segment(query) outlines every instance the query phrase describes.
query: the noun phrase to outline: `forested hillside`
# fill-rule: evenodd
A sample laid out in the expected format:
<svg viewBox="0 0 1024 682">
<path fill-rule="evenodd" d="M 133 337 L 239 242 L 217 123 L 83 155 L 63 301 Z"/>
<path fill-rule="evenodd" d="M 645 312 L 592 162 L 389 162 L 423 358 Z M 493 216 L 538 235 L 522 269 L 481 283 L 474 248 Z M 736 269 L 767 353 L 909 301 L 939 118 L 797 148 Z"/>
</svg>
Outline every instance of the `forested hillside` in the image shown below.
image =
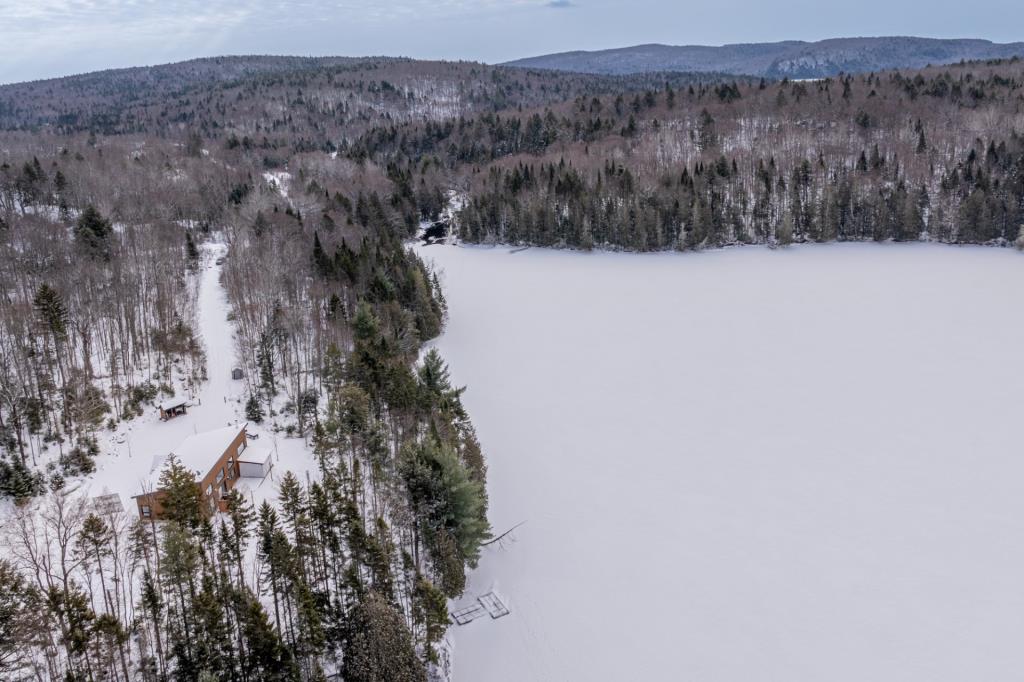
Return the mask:
<svg viewBox="0 0 1024 682">
<path fill-rule="evenodd" d="M 438 645 L 448 625 L 446 598 L 459 595 L 488 530 L 483 456 L 442 360 L 434 353 L 417 360 L 422 343 L 439 333 L 445 312 L 436 279 L 404 245 L 421 219 L 439 212 L 448 180 L 427 164 L 402 182 L 404 170 L 340 158 L 325 151 L 346 142 L 319 129 L 288 106 L 302 96 L 295 90 L 252 82 L 234 87 L 251 89 L 239 124 L 175 95 L 151 104 L 189 112 L 163 124 L 136 118 L 127 104 L 112 118 L 9 131 L 0 136 L 0 284 L 5 292 L 0 312 L 0 508 L 6 527 L 0 573 L 0 673 L 5 679 L 297 679 L 418 680 L 442 661 Z M 206 242 L 228 246 L 224 276 L 250 395 L 245 411 L 250 422 L 306 443 L 318 463 L 313 477 L 283 476 L 276 502 L 254 509 L 246 497 L 232 495 L 227 516 L 203 515 L 191 472 L 170 464 L 159 483 L 170 494 L 165 521 L 138 520 L 134 512 L 104 512 L 78 490 L 100 460 L 126 452 L 104 435 L 151 412 L 162 397 L 191 390 L 223 366 L 210 366 L 197 325 L 196 295 Z M 337 96 L 354 118 L 325 114 L 341 130 L 365 120 L 451 116 L 473 105 L 448 85 L 467 67 L 452 65 L 421 99 L 380 81 L 366 81 Z M 48 109 L 9 94 L 22 86 L 2 91 L 29 119 L 46 119 Z M 91 111 L 92 98 L 64 90 L 54 100 L 73 111 Z M 422 83 L 416 64 L 406 78 Z M 326 78 L 320 68 L 301 78 Z"/>
<path fill-rule="evenodd" d="M 0 87 L 0 508 L 5 528 L 0 574 L 0 675 L 5 679 L 144 680 L 421 680 L 445 674 L 447 599 L 459 595 L 487 537 L 486 465 L 470 419 L 439 355 L 420 351 L 444 327 L 445 303 L 437 278 L 406 246 L 423 223 L 447 217 L 467 241 L 646 250 L 855 239 L 1011 243 L 1024 221 L 1024 66 L 1015 61 L 798 82 L 682 74 L 606 77 L 399 59 L 322 60 L 241 57 Z M 111 438 L 173 393 L 189 393 L 226 367 L 212 366 L 196 316 L 201 274 L 213 247 L 228 254 L 221 271 L 246 389 L 245 417 L 311 453 L 316 470 L 282 477 L 277 493 L 258 509 L 236 494 L 226 515 L 203 515 L 190 473 L 171 465 L 160 484 L 172 494 L 165 521 L 139 520 L 133 512 L 101 512 L 82 492 L 98 462 L 125 455 L 129 446 Z"/>
<path fill-rule="evenodd" d="M 587 97 L 523 114 L 487 114 L 452 124 L 407 126 L 396 132 L 371 130 L 353 148 L 374 158 L 438 157 L 458 169 L 468 196 L 456 223 L 464 240 L 641 250 L 686 249 L 732 244 L 848 240 L 932 240 L 954 243 L 1008 244 L 1019 238 L 1024 214 L 1024 63 L 1012 61 L 809 81 L 733 82 Z"/>
<path fill-rule="evenodd" d="M 695 45 L 682 46 L 653 44 L 603 50 L 570 52 L 532 57 L 512 61 L 507 65 L 588 73 L 617 74 L 670 71 L 714 71 L 740 75 L 780 78 L 821 78 L 891 69 L 913 68 L 990 59 L 1005 59 L 1024 56 L 1024 42 L 998 43 L 977 39 L 944 39 L 903 36 L 833 38 L 811 42 L 793 40 L 780 42 L 733 44 L 717 46 Z"/>
<path fill-rule="evenodd" d="M 658 74 L 618 77 L 503 68 L 468 62 L 432 62 L 393 58 L 358 58 L 224 57 L 153 67 L 108 71 L 43 81 L 0 86 L 0 129 L 59 134 L 79 133 L 177 136 L 186 128 L 207 139 L 224 142 L 233 134 L 240 143 L 304 150 L 334 149 L 353 135 L 384 120 L 392 122 L 443 120 L 477 112 L 539 106 L 581 95 L 658 86 L 667 78 Z M 674 83 L 713 82 L 717 74 L 676 73 L 666 77 Z"/>
</svg>

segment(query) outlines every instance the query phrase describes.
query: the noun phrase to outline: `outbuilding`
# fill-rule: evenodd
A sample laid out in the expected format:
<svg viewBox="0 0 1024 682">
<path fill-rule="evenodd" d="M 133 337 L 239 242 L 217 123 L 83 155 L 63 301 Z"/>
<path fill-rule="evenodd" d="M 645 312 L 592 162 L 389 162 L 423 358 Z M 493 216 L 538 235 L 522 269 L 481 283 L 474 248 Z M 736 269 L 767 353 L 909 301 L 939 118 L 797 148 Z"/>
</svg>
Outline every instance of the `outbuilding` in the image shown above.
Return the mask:
<svg viewBox="0 0 1024 682">
<path fill-rule="evenodd" d="M 239 476 L 245 478 L 265 478 L 270 472 L 273 466 L 272 453 L 268 448 L 250 447 L 238 459 Z"/>
<path fill-rule="evenodd" d="M 174 396 L 162 402 L 158 405 L 161 420 L 165 421 L 187 413 L 187 398 Z"/>
</svg>

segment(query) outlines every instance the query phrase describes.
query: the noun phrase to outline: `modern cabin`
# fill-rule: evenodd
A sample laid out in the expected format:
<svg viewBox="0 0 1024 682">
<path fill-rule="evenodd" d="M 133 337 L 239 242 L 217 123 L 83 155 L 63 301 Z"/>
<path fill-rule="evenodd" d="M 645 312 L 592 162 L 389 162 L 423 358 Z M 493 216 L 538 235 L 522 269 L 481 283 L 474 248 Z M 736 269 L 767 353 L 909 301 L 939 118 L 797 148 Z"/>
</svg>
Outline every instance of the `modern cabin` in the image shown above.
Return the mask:
<svg viewBox="0 0 1024 682">
<path fill-rule="evenodd" d="M 211 514 L 227 510 L 225 498 L 228 492 L 235 487 L 240 478 L 264 478 L 272 467 L 272 456 L 268 449 L 249 446 L 246 429 L 248 424 L 238 426 L 231 426 L 190 436 L 170 453 L 185 467 L 193 473 L 207 512 Z M 161 502 L 164 494 L 159 488 L 159 478 L 168 457 L 160 457 L 147 486 L 149 490 L 135 497 L 140 517 L 160 519 L 164 511 Z"/>
</svg>

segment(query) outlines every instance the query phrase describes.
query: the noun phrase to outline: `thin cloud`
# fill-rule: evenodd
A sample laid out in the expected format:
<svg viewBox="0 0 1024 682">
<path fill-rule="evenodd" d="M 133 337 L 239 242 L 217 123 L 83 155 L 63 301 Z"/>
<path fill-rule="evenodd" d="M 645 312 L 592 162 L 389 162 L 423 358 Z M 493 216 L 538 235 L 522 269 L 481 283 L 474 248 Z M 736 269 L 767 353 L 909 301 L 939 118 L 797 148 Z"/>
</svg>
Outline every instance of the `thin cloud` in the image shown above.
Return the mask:
<svg viewBox="0 0 1024 682">
<path fill-rule="evenodd" d="M 578 6 L 571 0 L 549 0 L 545 6 L 549 8 L 555 9 L 559 9 L 572 8 Z"/>
</svg>

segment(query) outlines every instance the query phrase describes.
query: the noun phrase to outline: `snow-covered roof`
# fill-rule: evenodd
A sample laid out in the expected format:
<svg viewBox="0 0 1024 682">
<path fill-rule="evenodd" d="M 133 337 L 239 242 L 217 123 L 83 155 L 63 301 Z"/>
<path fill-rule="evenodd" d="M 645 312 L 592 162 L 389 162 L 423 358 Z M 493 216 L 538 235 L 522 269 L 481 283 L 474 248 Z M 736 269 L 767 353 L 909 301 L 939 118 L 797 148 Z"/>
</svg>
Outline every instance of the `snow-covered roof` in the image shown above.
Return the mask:
<svg viewBox="0 0 1024 682">
<path fill-rule="evenodd" d="M 173 396 L 159 404 L 160 409 L 165 411 L 168 410 L 185 405 L 187 401 L 187 399 L 183 397 Z"/>
<path fill-rule="evenodd" d="M 269 447 L 263 446 L 255 446 L 249 445 L 243 452 L 238 455 L 237 461 L 253 463 L 264 464 L 271 458 L 272 452 Z"/>
<path fill-rule="evenodd" d="M 189 436 L 170 452 L 183 466 L 192 472 L 198 480 L 205 476 L 214 466 L 241 431 L 246 428 L 247 422 Z M 148 482 L 151 490 L 159 490 L 159 479 L 168 457 L 156 456 Z"/>
</svg>

